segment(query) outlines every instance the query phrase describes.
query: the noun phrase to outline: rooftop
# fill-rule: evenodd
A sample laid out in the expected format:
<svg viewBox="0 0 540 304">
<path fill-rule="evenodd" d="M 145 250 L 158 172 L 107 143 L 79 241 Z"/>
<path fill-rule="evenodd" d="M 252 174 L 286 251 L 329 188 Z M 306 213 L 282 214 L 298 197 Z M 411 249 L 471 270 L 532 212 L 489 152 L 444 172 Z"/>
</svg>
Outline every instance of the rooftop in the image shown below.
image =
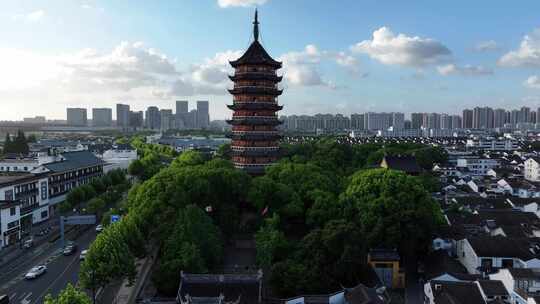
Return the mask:
<svg viewBox="0 0 540 304">
<path fill-rule="evenodd" d="M 98 165 L 104 162 L 98 158 L 92 153 L 88 151 L 76 151 L 74 152 L 68 152 L 61 154 L 64 160 L 56 162 L 46 164 L 42 165 L 53 172 L 61 172 Z"/>
</svg>

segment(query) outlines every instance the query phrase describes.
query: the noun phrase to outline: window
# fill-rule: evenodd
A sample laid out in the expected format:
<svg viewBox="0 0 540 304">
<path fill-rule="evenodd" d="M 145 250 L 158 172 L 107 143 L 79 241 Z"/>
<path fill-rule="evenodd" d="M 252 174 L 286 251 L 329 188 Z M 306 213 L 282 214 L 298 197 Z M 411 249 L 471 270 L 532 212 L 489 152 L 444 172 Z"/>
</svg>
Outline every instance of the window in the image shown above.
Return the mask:
<svg viewBox="0 0 540 304">
<path fill-rule="evenodd" d="M 43 219 L 47 218 L 48 214 L 48 211 L 42 211 L 41 214 L 41 218 Z"/>
<path fill-rule="evenodd" d="M 15 216 L 16 214 L 16 208 L 15 207 L 11 207 L 10 210 L 10 216 Z"/>
</svg>

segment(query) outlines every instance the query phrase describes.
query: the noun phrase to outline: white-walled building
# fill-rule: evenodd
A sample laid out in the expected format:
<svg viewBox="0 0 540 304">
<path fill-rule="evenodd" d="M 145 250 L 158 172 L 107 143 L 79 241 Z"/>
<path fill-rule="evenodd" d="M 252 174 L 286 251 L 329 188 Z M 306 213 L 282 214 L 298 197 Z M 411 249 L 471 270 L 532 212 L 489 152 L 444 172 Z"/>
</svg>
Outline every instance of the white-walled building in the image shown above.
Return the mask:
<svg viewBox="0 0 540 304">
<path fill-rule="evenodd" d="M 539 182 L 540 180 L 540 158 L 536 157 L 531 157 L 533 158 L 528 158 L 524 163 L 524 175 L 525 179 L 530 180 L 528 181 Z"/>
<path fill-rule="evenodd" d="M 0 251 L 4 247 L 15 243 L 19 240 L 21 236 L 20 221 L 20 203 L 15 201 L 4 201 L 0 200 Z"/>
</svg>

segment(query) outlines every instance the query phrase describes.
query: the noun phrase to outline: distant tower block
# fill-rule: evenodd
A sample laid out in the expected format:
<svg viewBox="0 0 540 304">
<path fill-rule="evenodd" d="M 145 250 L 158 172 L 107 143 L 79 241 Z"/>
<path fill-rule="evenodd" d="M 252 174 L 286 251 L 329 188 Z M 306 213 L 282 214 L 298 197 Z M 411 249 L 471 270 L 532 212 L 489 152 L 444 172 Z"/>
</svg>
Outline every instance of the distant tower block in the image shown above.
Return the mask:
<svg viewBox="0 0 540 304">
<path fill-rule="evenodd" d="M 230 78 L 234 83 L 234 88 L 228 91 L 233 95 L 233 104 L 227 107 L 233 111 L 232 119 L 227 121 L 232 127 L 232 141 L 231 145 L 232 155 L 232 160 L 236 168 L 242 169 L 253 175 L 263 174 L 266 167 L 278 160 L 279 154 L 279 142 L 280 136 L 276 127 L 282 122 L 278 120 L 276 112 L 283 108 L 278 103 L 277 97 L 282 94 L 277 85 L 283 78 L 275 73 L 282 66 L 281 62 L 275 61 L 265 50 L 259 42 L 258 14 L 255 10 L 255 16 L 253 34 L 254 40 L 244 54 L 238 60 L 229 62 L 236 72 Z"/>
</svg>

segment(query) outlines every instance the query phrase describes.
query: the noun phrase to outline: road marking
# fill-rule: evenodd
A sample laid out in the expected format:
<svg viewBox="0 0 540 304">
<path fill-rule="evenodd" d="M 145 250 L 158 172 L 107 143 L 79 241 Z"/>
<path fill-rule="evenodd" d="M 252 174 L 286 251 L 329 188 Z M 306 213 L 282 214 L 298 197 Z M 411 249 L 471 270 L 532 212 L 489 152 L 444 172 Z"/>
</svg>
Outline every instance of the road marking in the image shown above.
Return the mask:
<svg viewBox="0 0 540 304">
<path fill-rule="evenodd" d="M 50 289 L 59 279 L 63 277 L 68 270 L 74 263 L 74 262 L 78 261 L 78 259 L 76 255 L 75 255 L 73 259 L 66 267 L 61 274 L 58 275 L 53 281 L 44 291 L 44 292 L 37 297 L 35 302 L 33 302 L 34 304 L 38 303 L 39 300 L 46 295 L 46 294 Z M 27 304 L 29 303 L 24 303 Z"/>
<path fill-rule="evenodd" d="M 10 300 L 14 300 L 17 294 L 16 292 L 14 293 L 10 296 Z"/>
<path fill-rule="evenodd" d="M 31 297 L 32 293 L 31 291 L 20 303 L 23 304 L 29 304 L 31 301 L 27 298 Z"/>
</svg>

